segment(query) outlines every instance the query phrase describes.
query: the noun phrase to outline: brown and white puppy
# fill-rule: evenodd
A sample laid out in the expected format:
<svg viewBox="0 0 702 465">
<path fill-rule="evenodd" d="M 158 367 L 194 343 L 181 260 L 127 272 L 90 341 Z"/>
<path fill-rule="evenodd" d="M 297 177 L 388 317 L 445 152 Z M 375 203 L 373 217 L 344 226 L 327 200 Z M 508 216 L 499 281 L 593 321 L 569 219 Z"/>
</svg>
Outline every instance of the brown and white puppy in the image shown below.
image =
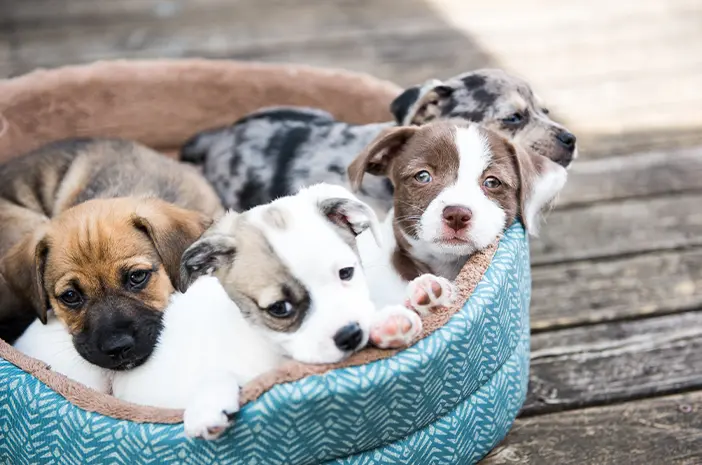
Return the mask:
<svg viewBox="0 0 702 465">
<path fill-rule="evenodd" d="M 407 283 L 426 275 L 438 275 L 446 298 L 451 295 L 448 282 L 456 277 L 470 255 L 494 242 L 516 219 L 520 219 L 530 233 L 536 234 L 540 213 L 555 197 L 564 185 L 567 177 L 565 168 L 541 155 L 529 154 L 497 134 L 476 124 L 453 120 L 432 122 L 422 126 L 410 126 L 387 129 L 358 156 L 348 169 L 351 184 L 355 189 L 360 186 L 365 173 L 388 177 L 394 186 L 393 208 L 386 217 L 383 228 L 383 248 L 377 247 L 363 235 L 359 236 L 359 247 L 375 304 L 379 306 L 391 304 L 406 293 Z M 415 285 L 431 291 L 432 279 L 420 278 Z M 410 302 L 414 308 L 423 306 L 418 302 Z M 418 292 L 424 299 L 427 293 Z"/>
<path fill-rule="evenodd" d="M 48 308 L 52 310 L 73 336 L 73 341 L 80 354 L 91 363 L 108 369 L 126 369 L 143 362 L 153 349 L 160 325 L 160 313 L 166 306 L 170 295 L 179 284 L 180 255 L 223 210 L 214 192 L 194 170 L 131 142 L 114 140 L 75 140 L 52 144 L 0 167 L 0 221 L 4 226 L 0 232 L 0 271 L 4 280 L 0 283 L 0 336 L 9 339 L 17 336 L 23 328 L 17 322 L 28 324 L 33 317 L 16 317 L 34 313 L 45 322 Z"/>
<path fill-rule="evenodd" d="M 498 69 L 480 69 L 455 76 L 445 81 L 433 80 L 408 88 L 394 99 L 390 107 L 395 121 L 358 125 L 336 120 L 331 114 L 318 109 L 294 107 L 272 107 L 253 112 L 230 126 L 205 131 L 193 137 L 181 150 L 182 160 L 202 166 L 205 176 L 212 184 L 227 207 L 240 211 L 295 192 L 301 187 L 323 182 L 349 187 L 346 169 L 359 153 L 385 129 L 400 126 L 421 125 L 431 121 L 453 119 L 479 123 L 532 152 L 547 157 L 567 168 L 577 155 L 576 137 L 563 126 L 550 118 L 548 109 L 525 80 Z M 382 177 L 368 176 L 359 189 L 359 198 L 373 207 L 381 219 L 391 207 L 393 195 L 392 186 Z"/>
</svg>

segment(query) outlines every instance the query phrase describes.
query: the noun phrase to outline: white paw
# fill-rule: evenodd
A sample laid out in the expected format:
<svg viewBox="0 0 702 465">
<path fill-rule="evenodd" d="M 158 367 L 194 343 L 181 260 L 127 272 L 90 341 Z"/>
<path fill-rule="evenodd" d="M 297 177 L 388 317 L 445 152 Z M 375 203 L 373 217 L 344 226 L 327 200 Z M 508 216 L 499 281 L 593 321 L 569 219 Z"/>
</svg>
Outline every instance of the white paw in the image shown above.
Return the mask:
<svg viewBox="0 0 702 465">
<path fill-rule="evenodd" d="M 383 349 L 394 349 L 407 347 L 422 333 L 422 322 L 418 314 L 400 305 L 386 307 L 376 313 L 370 329 L 370 342 L 377 347 Z"/>
<path fill-rule="evenodd" d="M 233 424 L 235 414 L 239 409 L 239 386 L 231 376 L 225 376 L 203 384 L 203 388 L 198 391 L 189 403 L 184 412 L 184 428 L 186 436 L 192 438 L 200 438 L 208 440 L 216 439 Z"/>
<path fill-rule="evenodd" d="M 407 297 L 406 306 L 414 310 L 423 315 L 430 313 L 434 309 L 447 306 L 452 304 L 457 294 L 455 287 L 448 279 L 430 274 L 425 274 L 416 278 L 410 282 L 407 287 Z"/>
</svg>

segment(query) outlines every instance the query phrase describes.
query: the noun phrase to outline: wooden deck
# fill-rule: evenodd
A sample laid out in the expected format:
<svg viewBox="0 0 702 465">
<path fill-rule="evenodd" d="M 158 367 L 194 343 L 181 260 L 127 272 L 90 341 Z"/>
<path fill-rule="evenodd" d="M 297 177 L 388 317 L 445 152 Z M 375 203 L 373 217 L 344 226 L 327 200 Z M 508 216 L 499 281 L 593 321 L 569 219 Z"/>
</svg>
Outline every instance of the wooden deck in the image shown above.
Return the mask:
<svg viewBox="0 0 702 465">
<path fill-rule="evenodd" d="M 698 0 L 507 0 L 500 2 L 457 0 L 0 0 L 0 77 L 14 76 L 33 69 L 109 58 L 204 57 L 299 62 L 364 71 L 408 85 L 433 77 L 447 77 L 476 67 L 501 66 L 525 76 L 581 141 L 582 158 L 575 163 L 569 184 L 539 239 L 533 241 L 532 361 L 530 391 L 521 417 L 506 440 L 483 462 L 490 464 L 702 464 L 702 47 L 702 3 Z"/>
</svg>

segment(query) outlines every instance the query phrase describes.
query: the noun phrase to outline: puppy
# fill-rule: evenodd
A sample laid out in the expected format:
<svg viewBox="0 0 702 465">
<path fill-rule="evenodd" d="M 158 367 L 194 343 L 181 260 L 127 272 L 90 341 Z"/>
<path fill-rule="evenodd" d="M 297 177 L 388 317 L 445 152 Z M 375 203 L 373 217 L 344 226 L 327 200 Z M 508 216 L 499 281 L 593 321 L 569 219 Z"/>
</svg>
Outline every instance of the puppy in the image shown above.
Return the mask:
<svg viewBox="0 0 702 465">
<path fill-rule="evenodd" d="M 153 351 L 161 328 L 161 316 L 179 282 L 180 257 L 185 249 L 201 235 L 209 221 L 202 214 L 153 198 L 92 199 L 67 210 L 17 244 L 6 258 L 3 270 L 13 288 L 24 293 L 35 306 L 41 322 L 46 322 L 49 307 L 71 337 L 76 350 L 87 361 L 99 367 L 114 370 L 130 369 L 143 363 Z"/>
<path fill-rule="evenodd" d="M 14 348 L 29 356 L 42 361 L 48 365 L 51 369 L 102 393 L 110 393 L 112 381 L 112 372 L 92 364 L 85 360 L 74 347 L 72 337 L 62 322 L 52 314 L 48 314 L 46 325 L 36 319 L 27 329 L 13 344 Z"/>
<path fill-rule="evenodd" d="M 206 177 L 213 185 L 226 206 L 240 211 L 291 193 L 303 186 L 321 182 L 349 186 L 346 169 L 356 156 L 384 129 L 401 125 L 419 125 L 438 119 L 458 118 L 479 123 L 531 152 L 547 157 L 567 168 L 577 153 L 575 136 L 549 118 L 548 111 L 526 82 L 500 70 L 484 69 L 455 76 L 444 83 L 436 80 L 407 89 L 392 102 L 391 109 L 396 121 L 377 124 L 353 125 L 335 120 L 330 114 L 320 110 L 285 107 L 266 109 L 253 113 L 229 127 L 211 130 L 195 136 L 181 149 L 181 159 L 202 166 Z M 359 198 L 373 207 L 381 219 L 392 205 L 392 185 L 383 177 L 368 177 L 360 187 Z"/>
<path fill-rule="evenodd" d="M 182 258 L 183 294 L 175 294 L 164 316 L 164 327 L 155 353 L 146 364 L 133 370 L 114 374 L 113 394 L 117 397 L 141 404 L 185 409 L 184 421 L 186 434 L 193 437 L 215 438 L 228 426 L 239 406 L 238 397 L 239 386 L 291 359 L 312 364 L 339 362 L 366 345 L 372 332 L 381 346 L 386 342 L 385 336 L 416 337 L 422 325 L 416 314 L 398 305 L 377 312 L 372 302 L 356 250 L 356 236 L 367 229 L 371 237 L 378 233 L 377 218 L 371 209 L 341 187 L 318 185 L 241 214 L 230 212 L 185 251 Z M 402 314 L 407 318 L 398 326 L 395 320 Z"/>
<path fill-rule="evenodd" d="M 494 242 L 515 219 L 520 219 L 530 233 L 537 234 L 539 214 L 555 197 L 565 184 L 567 176 L 565 168 L 543 156 L 530 154 L 493 131 L 472 123 L 453 120 L 439 121 L 420 126 L 409 126 L 385 129 L 351 164 L 348 170 L 350 182 L 354 189 L 359 189 L 366 173 L 387 177 L 394 187 L 393 206 L 381 227 L 383 247 L 379 247 L 364 235 L 359 236 L 358 243 L 364 269 L 371 284 L 371 292 L 374 303 L 379 306 L 391 304 L 409 292 L 411 307 L 428 310 L 448 303 L 452 295 L 450 281 L 456 277 L 470 255 Z"/>
<path fill-rule="evenodd" d="M 0 167 L 0 220 L 4 226 L 0 231 L 0 336 L 8 341 L 13 339 L 34 319 L 24 315 L 34 311 L 44 323 L 49 308 L 67 328 L 79 353 L 89 362 L 107 369 L 126 369 L 142 363 L 153 349 L 160 327 L 160 315 L 178 284 L 180 255 L 223 210 L 216 194 L 193 168 L 178 163 L 131 142 L 115 140 L 73 140 L 52 144 Z"/>
</svg>

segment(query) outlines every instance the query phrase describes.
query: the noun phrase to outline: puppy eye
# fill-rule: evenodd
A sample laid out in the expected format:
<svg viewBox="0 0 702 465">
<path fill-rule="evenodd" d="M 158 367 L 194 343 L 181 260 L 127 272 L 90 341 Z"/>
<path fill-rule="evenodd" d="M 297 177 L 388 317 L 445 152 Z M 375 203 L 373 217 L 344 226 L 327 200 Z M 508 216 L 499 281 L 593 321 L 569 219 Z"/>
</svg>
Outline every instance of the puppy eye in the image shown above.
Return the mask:
<svg viewBox="0 0 702 465">
<path fill-rule="evenodd" d="M 285 318 L 290 317 L 293 313 L 293 307 L 291 303 L 287 301 L 278 301 L 271 305 L 266 309 L 269 314 L 274 317 L 279 318 Z"/>
<path fill-rule="evenodd" d="M 483 182 L 483 186 L 489 189 L 494 189 L 500 187 L 502 183 L 496 178 L 492 176 L 486 178 Z"/>
<path fill-rule="evenodd" d="M 524 118 L 524 117 L 521 113 L 517 112 L 503 119 L 502 121 L 507 124 L 518 124 L 522 122 Z"/>
<path fill-rule="evenodd" d="M 129 273 L 128 279 L 128 284 L 130 288 L 135 289 L 140 289 L 144 287 L 148 280 L 151 274 L 151 271 L 145 270 L 136 270 Z"/>
<path fill-rule="evenodd" d="M 354 274 L 354 267 L 347 267 L 339 270 L 339 278 L 343 281 L 349 281 L 353 278 Z"/>
<path fill-rule="evenodd" d="M 417 173 L 414 177 L 417 181 L 423 184 L 426 184 L 432 181 L 432 177 L 430 173 L 426 170 L 422 170 Z"/>
<path fill-rule="evenodd" d="M 81 306 L 83 302 L 81 295 L 77 291 L 73 290 L 68 290 L 60 295 L 59 299 L 62 303 L 68 307 L 73 308 L 77 308 Z"/>
<path fill-rule="evenodd" d="M 547 115 L 551 114 L 550 113 L 550 110 L 546 108 L 542 108 L 542 112 Z"/>
</svg>

